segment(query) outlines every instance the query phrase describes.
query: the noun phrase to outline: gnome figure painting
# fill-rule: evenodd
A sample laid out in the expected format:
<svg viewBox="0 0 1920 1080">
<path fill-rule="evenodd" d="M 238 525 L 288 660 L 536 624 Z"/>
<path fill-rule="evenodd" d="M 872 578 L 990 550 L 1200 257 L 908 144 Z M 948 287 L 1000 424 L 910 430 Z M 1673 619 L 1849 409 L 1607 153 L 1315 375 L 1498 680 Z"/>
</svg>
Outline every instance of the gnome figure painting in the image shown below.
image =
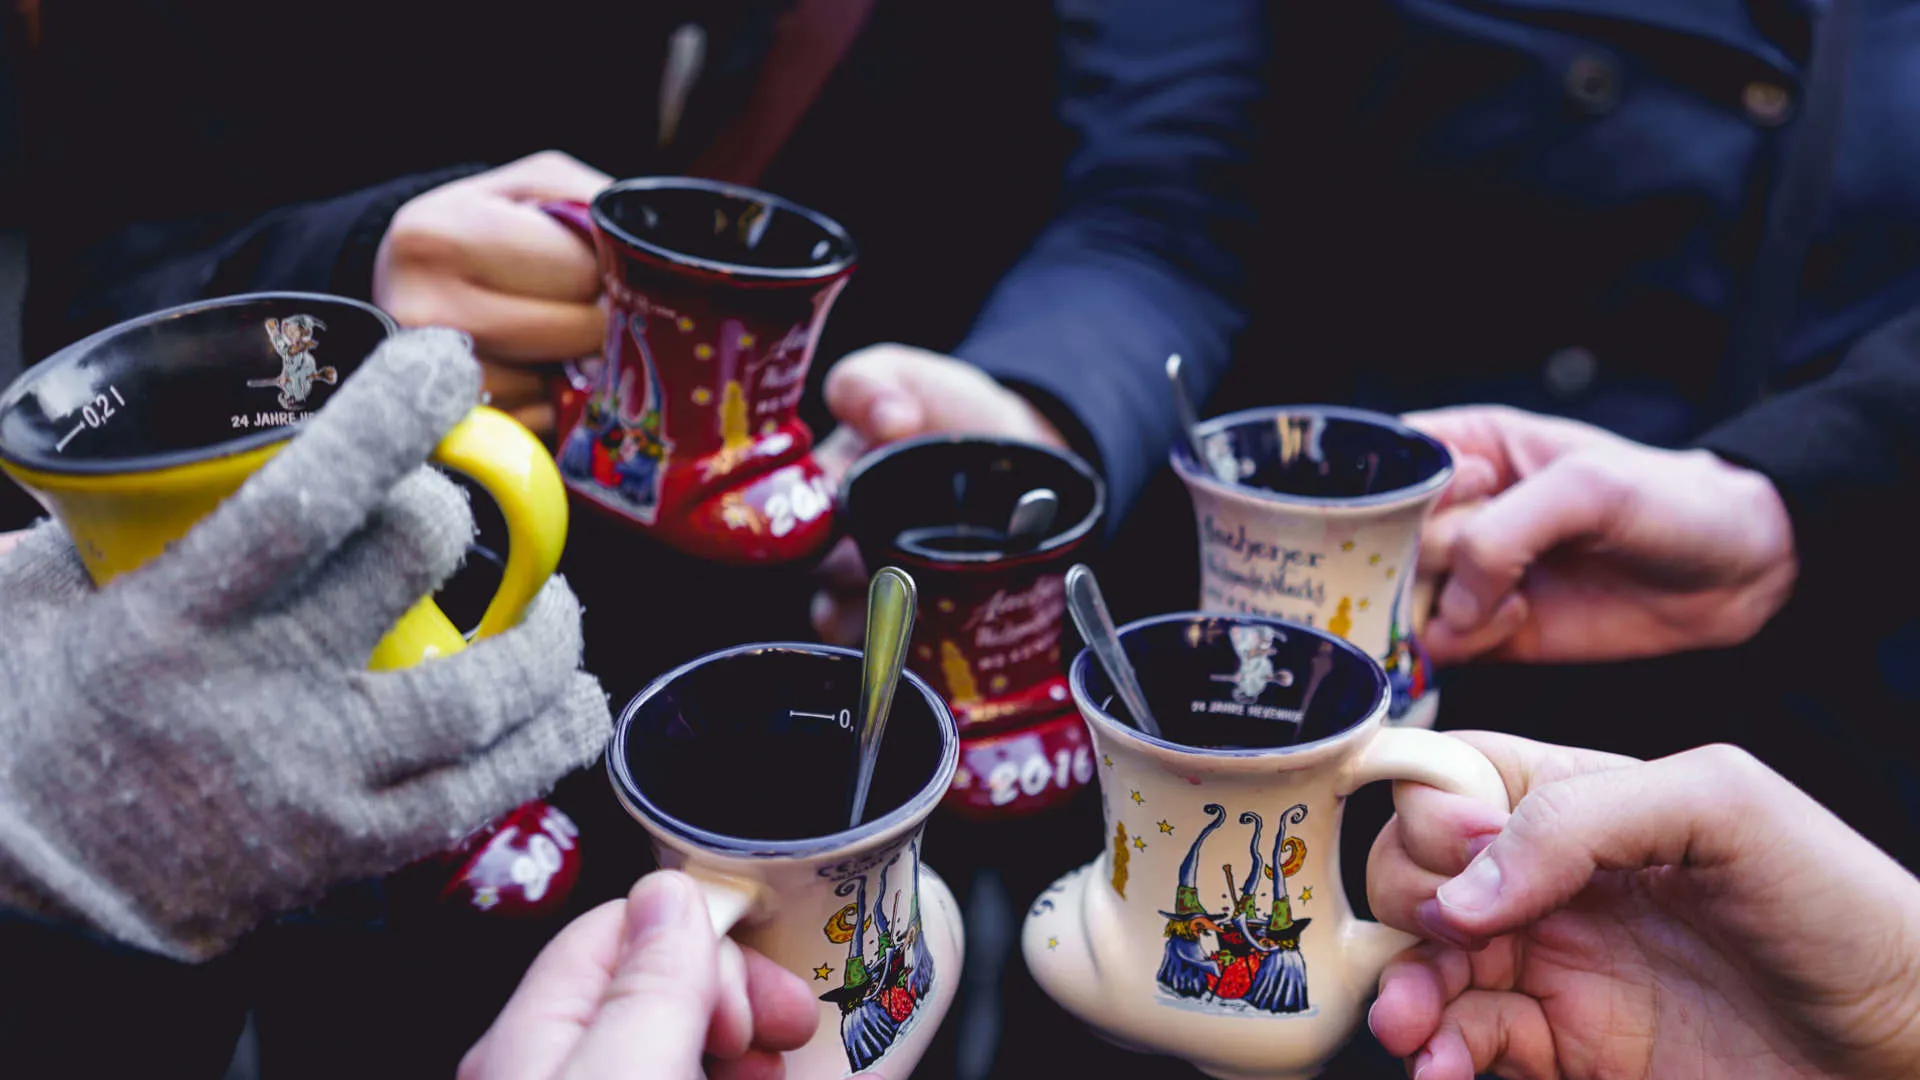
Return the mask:
<svg viewBox="0 0 1920 1080">
<path fill-rule="evenodd" d="M 1166 944 L 1157 982 L 1167 1003 L 1281 1014 L 1298 1014 L 1310 1008 L 1305 964 L 1299 950 L 1300 936 L 1312 920 L 1293 918 L 1287 880 L 1299 872 L 1307 856 L 1304 841 L 1286 835 L 1287 827 L 1301 824 L 1309 812 L 1304 804 L 1294 804 L 1277 817 L 1270 859 L 1263 861 L 1261 844 L 1265 821 L 1253 810 L 1240 814 L 1239 823 L 1253 827 L 1249 844 L 1250 864 L 1242 882 L 1236 887 L 1233 863 L 1223 864 L 1228 897 L 1235 898 L 1231 912 L 1209 912 L 1201 902 L 1198 878 L 1203 849 L 1209 838 L 1225 824 L 1229 813 L 1220 804 L 1207 804 L 1202 810 L 1212 818 L 1194 840 L 1182 862 L 1173 911 L 1164 911 Z M 1263 891 L 1269 900 L 1266 916 L 1260 914 Z"/>
<path fill-rule="evenodd" d="M 842 1038 L 853 1073 L 872 1067 L 911 1028 L 933 988 L 936 972 L 921 924 L 918 890 L 918 843 L 907 849 L 911 862 L 906 887 L 889 890 L 889 877 L 899 861 L 898 855 L 879 870 L 877 888 L 870 903 L 865 872 L 849 878 L 836 885 L 835 894 L 856 897 L 825 923 L 824 934 L 831 943 L 847 945 L 841 985 L 819 996 L 839 1007 Z M 908 911 L 904 928 L 899 920 L 899 905 L 905 892 Z M 870 934 L 875 945 L 869 964 L 867 948 Z"/>
</svg>

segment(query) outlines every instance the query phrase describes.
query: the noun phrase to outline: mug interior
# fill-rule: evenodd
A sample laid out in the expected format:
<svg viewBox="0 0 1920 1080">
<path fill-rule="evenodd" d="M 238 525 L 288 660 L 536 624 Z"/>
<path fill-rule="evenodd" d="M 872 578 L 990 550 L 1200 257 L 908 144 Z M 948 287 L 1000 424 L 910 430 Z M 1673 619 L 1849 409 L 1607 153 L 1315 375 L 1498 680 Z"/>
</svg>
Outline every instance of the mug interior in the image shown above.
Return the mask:
<svg viewBox="0 0 1920 1080">
<path fill-rule="evenodd" d="M 1389 689 L 1379 664 L 1343 640 L 1293 623 L 1258 617 L 1200 614 L 1163 616 L 1122 627 L 1119 637 L 1165 742 L 1187 749 L 1215 751 L 1255 751 L 1289 747 L 1332 738 L 1360 724 L 1382 707 Z M 1143 737 L 1091 650 L 1082 650 L 1071 667 L 1070 680 L 1078 697 Z"/>
<path fill-rule="evenodd" d="M 930 563 L 992 563 L 1020 555 L 1052 553 L 1075 544 L 1094 530 L 1104 509 L 1104 488 L 1094 471 L 1078 457 L 1029 444 L 998 440 L 933 438 L 906 442 L 879 451 L 853 466 L 844 484 L 843 504 L 857 542 L 868 556 L 888 561 L 902 554 Z M 1007 552 L 1005 526 L 1020 497 L 1037 488 L 1051 488 L 1059 498 L 1059 510 L 1045 538 L 1029 552 Z"/>
<path fill-rule="evenodd" d="M 608 758 L 616 785 L 664 825 L 706 843 L 802 841 L 844 833 L 856 769 L 856 718 L 862 663 L 858 652 L 822 646 L 778 644 L 749 646 L 707 656 L 661 678 L 635 698 L 622 713 Z M 908 672 L 897 688 L 876 765 L 863 822 L 869 825 L 907 807 L 932 806 L 950 781 L 955 757 L 953 721 L 944 704 L 926 684 Z"/>
<path fill-rule="evenodd" d="M 668 259 L 732 273 L 800 277 L 830 277 L 852 264 L 856 250 L 846 230 L 830 219 L 771 194 L 744 187 L 690 178 L 648 178 L 615 184 L 593 200 L 593 215 L 602 229 L 627 242 Z"/>
<path fill-rule="evenodd" d="M 1186 445 L 1175 446 L 1175 462 L 1184 472 L 1287 497 L 1320 500 L 1350 500 L 1397 496 L 1443 484 L 1450 475 L 1453 462 L 1442 444 L 1388 416 L 1358 410 L 1319 407 L 1255 411 L 1227 416 L 1199 425 L 1198 431 L 1209 461 L 1197 463 Z"/>
<path fill-rule="evenodd" d="M 268 443 L 291 433 L 293 423 L 313 413 L 395 327 L 385 314 L 372 306 L 341 298 L 306 294 L 256 294 L 171 309 L 112 327 L 66 348 L 32 368 L 0 397 L 0 456 L 25 467 L 54 472 L 121 472 L 160 468 Z"/>
</svg>

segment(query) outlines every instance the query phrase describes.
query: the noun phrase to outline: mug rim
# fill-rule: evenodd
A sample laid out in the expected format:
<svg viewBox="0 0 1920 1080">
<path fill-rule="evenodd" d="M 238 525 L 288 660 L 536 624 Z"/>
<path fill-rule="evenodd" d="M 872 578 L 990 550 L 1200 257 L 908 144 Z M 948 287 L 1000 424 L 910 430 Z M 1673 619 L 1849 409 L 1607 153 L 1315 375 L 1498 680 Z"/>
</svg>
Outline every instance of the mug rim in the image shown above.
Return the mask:
<svg viewBox="0 0 1920 1080">
<path fill-rule="evenodd" d="M 1068 667 L 1069 690 L 1082 716 L 1103 729 L 1106 734 L 1150 749 L 1225 760 L 1248 760 L 1283 756 L 1306 755 L 1357 737 L 1370 723 L 1385 719 L 1392 701 L 1387 675 L 1375 659 L 1345 639 L 1299 623 L 1268 617 L 1225 612 L 1188 611 L 1141 618 L 1118 628 L 1116 637 L 1123 640 L 1130 633 L 1172 623 L 1189 623 L 1202 619 L 1231 621 L 1248 625 L 1262 625 L 1306 634 L 1331 643 L 1363 663 L 1372 676 L 1375 690 L 1373 703 L 1359 718 L 1337 731 L 1319 739 L 1280 746 L 1249 749 L 1229 749 L 1198 747 L 1151 735 L 1109 714 L 1105 709 L 1093 704 L 1085 689 L 1086 676 L 1095 661 L 1090 647 L 1083 647 Z"/>
<path fill-rule="evenodd" d="M 846 275 L 859 260 L 858 248 L 848 231 L 835 219 L 785 198 L 750 186 L 688 176 L 651 176 L 619 180 L 598 191 L 588 206 L 594 226 L 622 245 L 672 266 L 691 268 L 729 278 L 757 282 L 807 284 L 827 281 Z M 690 255 L 646 240 L 614 223 L 602 204 L 629 191 L 690 190 L 767 204 L 805 219 L 843 245 L 845 254 L 835 260 L 805 267 L 759 267 Z"/>
<path fill-rule="evenodd" d="M 625 749 L 635 714 L 676 679 L 708 664 L 753 653 L 781 650 L 862 660 L 861 651 L 829 645 L 786 641 L 743 644 L 702 655 L 655 678 L 626 704 L 617 719 L 605 755 L 612 786 L 621 805 L 641 823 L 716 856 L 801 859 L 828 855 L 859 846 L 930 816 L 949 789 L 958 765 L 959 739 L 955 722 L 943 698 L 921 678 L 903 667 L 900 678 L 930 702 L 941 738 L 941 753 L 932 775 L 917 793 L 887 814 L 854 827 L 819 836 L 790 840 L 761 840 L 738 837 L 701 828 L 661 809 L 634 780 Z"/>
<path fill-rule="evenodd" d="M 847 468 L 837 491 L 841 513 L 850 519 L 848 530 L 857 539 L 860 533 L 850 522 L 856 517 L 852 496 L 853 485 L 879 464 L 907 451 L 938 445 L 977 444 L 1038 453 L 1055 458 L 1092 484 L 1094 499 L 1088 513 L 1072 526 L 1029 550 L 1014 555 L 1003 551 L 957 552 L 935 560 L 891 541 L 886 545 L 889 557 L 913 563 L 928 569 L 939 570 L 979 567 L 1013 567 L 1043 561 L 1081 543 L 1094 531 L 1106 512 L 1107 493 L 1103 479 L 1089 462 L 1076 453 L 1032 442 L 1004 437 L 934 434 L 897 441 L 867 452 Z"/>
<path fill-rule="evenodd" d="M 385 338 L 391 338 L 401 330 L 392 317 L 372 303 L 333 294 L 291 290 L 254 292 L 199 300 L 154 311 L 115 323 L 63 347 L 28 368 L 0 393 L 0 416 L 4 414 L 49 372 L 78 362 L 110 340 L 160 322 L 224 308 L 265 301 L 317 302 L 356 308 L 375 316 L 385 328 Z M 202 448 L 159 452 L 135 457 L 80 459 L 53 459 L 17 451 L 5 444 L 4 428 L 0 428 L 0 462 L 42 474 L 61 476 L 88 476 L 159 472 L 177 467 L 241 455 L 289 439 L 299 431 L 299 425 L 259 429 Z"/>
<path fill-rule="evenodd" d="M 1310 507 L 1330 510 L 1378 508 L 1416 502 L 1442 492 L 1456 472 L 1452 455 L 1443 443 L 1388 414 L 1339 405 L 1302 404 L 1248 408 L 1202 421 L 1194 429 L 1196 436 L 1203 437 L 1259 420 L 1273 420 L 1285 416 L 1305 415 L 1352 421 L 1387 430 L 1403 438 L 1426 444 L 1440 453 L 1441 466 L 1432 476 L 1422 482 L 1372 494 L 1345 498 L 1284 493 L 1244 484 L 1223 482 L 1196 460 L 1185 440 L 1177 440 L 1168 455 L 1175 473 L 1190 486 L 1198 486 L 1226 496 L 1292 507 Z"/>
</svg>

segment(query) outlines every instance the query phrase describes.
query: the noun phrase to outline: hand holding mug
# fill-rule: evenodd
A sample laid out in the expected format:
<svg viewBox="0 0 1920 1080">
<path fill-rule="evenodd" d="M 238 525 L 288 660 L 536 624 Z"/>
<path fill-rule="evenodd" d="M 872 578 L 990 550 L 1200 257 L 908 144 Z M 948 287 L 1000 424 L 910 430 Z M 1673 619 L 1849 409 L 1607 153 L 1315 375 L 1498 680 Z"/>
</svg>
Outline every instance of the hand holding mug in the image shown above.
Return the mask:
<svg viewBox="0 0 1920 1080">
<path fill-rule="evenodd" d="M 547 151 L 432 189 L 401 206 L 377 249 L 372 300 L 404 326 L 450 326 L 470 334 L 480 357 L 491 402 L 544 437 L 552 434 L 555 424 L 548 379 L 532 365 L 586 356 L 600 350 L 606 317 L 597 302 L 601 286 L 593 250 L 537 207 L 541 200 L 588 200 L 609 183 L 611 178 L 559 151 Z"/>
<path fill-rule="evenodd" d="M 1384 973 L 1369 1024 L 1388 1052 L 1406 1057 L 1419 1080 L 1467 1080 L 1479 1073 L 1600 1080 L 1679 1075 L 1747 1080 L 1818 1075 L 1861 1077 L 1911 1076 L 1920 1065 L 1920 882 L 1798 789 L 1739 749 L 1715 745 L 1649 763 L 1486 733 L 1460 734 L 1496 764 L 1516 802 L 1512 816 L 1427 787 L 1398 786 L 1398 815 L 1375 843 L 1368 876 L 1370 902 L 1383 921 L 1437 939 L 1408 952 Z"/>
<path fill-rule="evenodd" d="M 826 403 L 840 425 L 818 445 L 814 455 L 836 485 L 853 461 L 871 449 L 923 435 L 965 435 L 1012 439 L 1062 450 L 1069 449 L 1063 436 L 1030 401 L 963 360 L 906 345 L 885 343 L 857 350 L 840 359 L 828 373 L 823 387 Z M 823 641 L 844 646 L 858 646 L 863 633 L 865 592 L 870 577 L 852 541 L 842 541 L 818 568 L 822 587 L 813 600 L 812 620 Z"/>
<path fill-rule="evenodd" d="M 1778 493 L 1766 478 L 1701 450 L 1676 451 L 1645 446 L 1585 424 L 1497 407 L 1463 407 L 1408 415 L 1405 422 L 1443 441 L 1461 465 L 1461 478 L 1422 536 L 1421 574 L 1448 578 L 1423 641 L 1437 662 L 1460 661 L 1480 656 L 1536 662 L 1610 661 L 1737 644 L 1751 638 L 1786 602 L 1798 573 L 1791 523 Z"/>
<path fill-rule="evenodd" d="M 651 1080 L 693 1080 L 704 1075 L 719 1080 L 777 1077 L 784 1073 L 780 1053 L 804 1046 L 818 1024 L 818 1008 L 806 983 L 759 954 L 716 936 L 697 885 L 679 872 L 660 871 L 640 879 L 626 899 L 601 905 L 567 926 L 538 956 L 496 1021 L 461 1061 L 459 1080 L 592 1080 L 641 1077 Z"/>
</svg>

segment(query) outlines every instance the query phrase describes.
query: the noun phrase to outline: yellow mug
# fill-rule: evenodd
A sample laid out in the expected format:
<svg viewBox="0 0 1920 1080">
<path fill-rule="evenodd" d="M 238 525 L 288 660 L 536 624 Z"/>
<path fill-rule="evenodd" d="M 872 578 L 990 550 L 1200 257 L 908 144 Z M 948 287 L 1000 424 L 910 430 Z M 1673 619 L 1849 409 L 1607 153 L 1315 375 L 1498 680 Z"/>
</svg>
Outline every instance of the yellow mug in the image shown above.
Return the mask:
<svg viewBox="0 0 1920 1080">
<path fill-rule="evenodd" d="M 364 302 L 321 294 L 263 293 L 222 298 L 164 310 L 116 325 L 59 351 L 24 374 L 0 396 L 0 466 L 67 527 L 96 584 L 136 568 L 179 539 L 263 465 L 396 326 L 386 314 Z M 481 638 L 515 626 L 557 566 L 567 536 L 568 503 L 552 456 L 531 432 L 499 411 L 480 405 L 447 434 L 432 455 L 435 463 L 470 478 L 494 500 L 506 522 L 509 546 L 502 580 L 473 635 Z M 428 596 L 412 608 L 376 647 L 371 667 L 391 670 L 465 648 L 466 637 Z"/>
</svg>

